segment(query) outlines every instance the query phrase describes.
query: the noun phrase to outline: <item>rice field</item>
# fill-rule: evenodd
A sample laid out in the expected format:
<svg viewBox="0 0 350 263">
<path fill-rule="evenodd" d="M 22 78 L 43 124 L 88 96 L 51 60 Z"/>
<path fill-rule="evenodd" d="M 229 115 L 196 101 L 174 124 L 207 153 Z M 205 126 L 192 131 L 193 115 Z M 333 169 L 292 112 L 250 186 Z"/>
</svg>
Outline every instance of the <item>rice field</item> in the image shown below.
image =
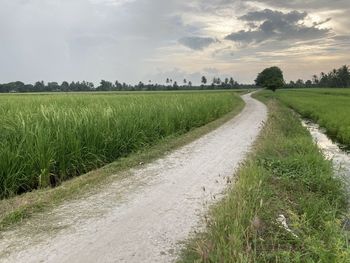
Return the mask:
<svg viewBox="0 0 350 263">
<path fill-rule="evenodd" d="M 192 129 L 206 124 L 226 114 L 243 103 L 239 97 L 230 92 L 187 92 L 183 93 L 118 94 L 87 94 L 21 95 L 13 94 L 0 96 L 0 148 L 0 198 L 5 198 L 43 187 L 54 186 L 65 180 L 82 174 L 116 160 L 131 153 L 148 147 L 155 144 L 164 138 L 185 133 Z"/>
<path fill-rule="evenodd" d="M 335 140 L 350 147 L 350 89 L 305 89 L 303 90 L 280 90 L 276 92 L 276 96 L 282 101 L 306 118 L 311 119 L 316 122 L 322 127 L 326 129 L 328 135 Z"/>
</svg>

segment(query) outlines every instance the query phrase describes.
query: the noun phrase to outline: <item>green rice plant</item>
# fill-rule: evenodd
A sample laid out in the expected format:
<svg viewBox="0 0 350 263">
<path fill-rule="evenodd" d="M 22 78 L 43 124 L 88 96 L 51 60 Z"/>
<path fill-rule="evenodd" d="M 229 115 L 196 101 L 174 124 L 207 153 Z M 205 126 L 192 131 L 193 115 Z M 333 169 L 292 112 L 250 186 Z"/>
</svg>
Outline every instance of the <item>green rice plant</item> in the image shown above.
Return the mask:
<svg viewBox="0 0 350 263">
<path fill-rule="evenodd" d="M 303 117 L 311 119 L 316 122 L 322 127 L 326 129 L 327 134 L 332 138 L 350 147 L 350 90 L 344 89 L 307 89 L 302 90 L 280 90 L 276 93 L 276 97 L 295 110 L 303 116 Z"/>
<path fill-rule="evenodd" d="M 196 127 L 201 126 L 214 120 L 229 112 L 243 103 L 239 97 L 230 92 L 191 93 L 114 94 L 93 94 L 17 95 L 0 95 L 0 198 L 8 197 L 42 187 L 54 186 L 65 180 L 80 175 L 131 153 L 152 145 L 166 137 L 182 134 Z"/>
</svg>

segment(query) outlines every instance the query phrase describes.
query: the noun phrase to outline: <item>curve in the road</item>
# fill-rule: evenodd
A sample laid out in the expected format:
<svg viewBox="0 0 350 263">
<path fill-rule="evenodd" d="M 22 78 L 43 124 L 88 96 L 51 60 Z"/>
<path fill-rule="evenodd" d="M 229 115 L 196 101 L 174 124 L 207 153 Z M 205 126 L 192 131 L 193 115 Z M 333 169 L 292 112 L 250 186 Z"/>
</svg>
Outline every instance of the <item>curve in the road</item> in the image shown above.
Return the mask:
<svg viewBox="0 0 350 263">
<path fill-rule="evenodd" d="M 208 205 L 222 193 L 232 175 L 251 147 L 267 117 L 267 109 L 262 103 L 254 99 L 249 94 L 242 97 L 247 105 L 240 114 L 222 126 L 197 140 L 169 154 L 165 157 L 147 165 L 128 171 L 129 175 L 122 180 L 106 186 L 98 192 L 78 200 L 61 205 L 49 214 L 42 216 L 15 230 L 4 233 L 0 241 L 0 262 L 85 262 L 169 262 L 174 260 L 179 248 L 179 242 L 186 239 L 195 228 L 203 225 L 202 219 L 207 210 Z"/>
</svg>

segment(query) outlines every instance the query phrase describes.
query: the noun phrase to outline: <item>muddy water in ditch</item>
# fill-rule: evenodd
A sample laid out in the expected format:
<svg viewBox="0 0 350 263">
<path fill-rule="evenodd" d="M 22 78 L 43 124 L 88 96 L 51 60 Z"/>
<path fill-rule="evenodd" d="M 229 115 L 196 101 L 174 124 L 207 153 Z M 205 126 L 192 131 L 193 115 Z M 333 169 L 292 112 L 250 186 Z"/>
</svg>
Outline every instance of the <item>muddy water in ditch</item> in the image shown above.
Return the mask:
<svg viewBox="0 0 350 263">
<path fill-rule="evenodd" d="M 346 148 L 341 145 L 332 141 L 325 133 L 325 130 L 319 127 L 319 125 L 307 120 L 302 120 L 303 126 L 307 128 L 311 134 L 314 140 L 322 151 L 327 159 L 332 160 L 336 176 L 340 178 L 344 183 L 345 186 L 348 193 L 350 193 L 350 151 L 344 149 Z"/>
</svg>

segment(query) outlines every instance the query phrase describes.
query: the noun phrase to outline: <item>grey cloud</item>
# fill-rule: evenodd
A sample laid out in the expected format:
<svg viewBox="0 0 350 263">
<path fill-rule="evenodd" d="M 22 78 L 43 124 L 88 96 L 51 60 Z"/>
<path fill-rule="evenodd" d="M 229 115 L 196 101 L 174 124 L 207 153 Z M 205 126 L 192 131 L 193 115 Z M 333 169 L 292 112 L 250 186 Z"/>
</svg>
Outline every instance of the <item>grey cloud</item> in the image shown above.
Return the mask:
<svg viewBox="0 0 350 263">
<path fill-rule="evenodd" d="M 267 9 L 260 11 L 250 12 L 243 16 L 239 17 L 239 19 L 248 23 L 249 30 L 242 30 L 238 32 L 235 32 L 227 36 L 226 39 L 247 44 L 254 43 L 259 43 L 274 40 L 307 40 L 316 39 L 324 37 L 329 33 L 330 29 L 320 29 L 316 26 L 320 24 L 315 24 L 312 26 L 307 26 L 303 24 L 304 20 L 307 16 L 307 12 L 302 12 L 294 11 L 286 13 Z M 256 25 L 252 26 L 252 23 Z"/>
<path fill-rule="evenodd" d="M 247 8 L 247 3 L 251 4 L 261 3 L 273 7 L 283 8 L 298 9 L 308 10 L 323 9 L 327 10 L 332 9 L 341 9 L 346 8 L 346 9 L 350 8 L 350 2 L 347 0 L 290 0 L 286 1 L 280 0 L 200 0 L 200 6 L 204 9 L 211 9 L 209 10 L 218 9 L 224 7 L 233 6 L 231 5 L 241 6 Z"/>
<path fill-rule="evenodd" d="M 79 80 L 84 79 L 97 82 L 102 78 L 111 80 L 116 79 L 128 82 L 137 82 L 153 65 L 148 64 L 147 59 L 152 58 L 157 53 L 159 48 L 165 47 L 174 43 L 183 36 L 200 34 L 200 27 L 186 24 L 182 20 L 183 0 L 120 0 L 116 1 L 112 0 L 12 0 L 10 1 L 0 1 L 0 34 L 4 36 L 0 44 L 0 82 L 6 82 L 20 80 L 27 82 L 33 82 L 42 79 L 46 81 Z"/>
<path fill-rule="evenodd" d="M 307 16 L 307 12 L 303 12 L 293 11 L 288 13 L 284 13 L 279 11 L 275 11 L 270 9 L 266 9 L 261 11 L 250 12 L 245 15 L 241 16 L 239 19 L 252 22 L 255 21 L 263 21 L 267 20 L 276 21 L 280 21 L 282 20 L 291 23 L 295 23 L 303 19 Z"/>
<path fill-rule="evenodd" d="M 276 7 L 293 8 L 298 8 L 309 9 L 309 8 L 313 10 L 316 9 L 325 9 L 329 10 L 331 8 L 333 9 L 350 8 L 350 4 L 349 0 L 290 0 L 286 1 L 276 0 L 254 0 L 251 2 L 258 2 L 271 5 Z"/>
<path fill-rule="evenodd" d="M 348 41 L 350 44 L 350 36 L 346 35 L 338 35 L 340 36 L 336 36 L 335 35 L 334 40 L 343 41 Z"/>
<path fill-rule="evenodd" d="M 180 39 L 179 38 L 179 43 L 180 43 L 185 46 L 194 50 L 202 50 L 207 47 L 216 42 L 218 41 L 213 38 L 207 37 L 184 37 Z"/>
</svg>

